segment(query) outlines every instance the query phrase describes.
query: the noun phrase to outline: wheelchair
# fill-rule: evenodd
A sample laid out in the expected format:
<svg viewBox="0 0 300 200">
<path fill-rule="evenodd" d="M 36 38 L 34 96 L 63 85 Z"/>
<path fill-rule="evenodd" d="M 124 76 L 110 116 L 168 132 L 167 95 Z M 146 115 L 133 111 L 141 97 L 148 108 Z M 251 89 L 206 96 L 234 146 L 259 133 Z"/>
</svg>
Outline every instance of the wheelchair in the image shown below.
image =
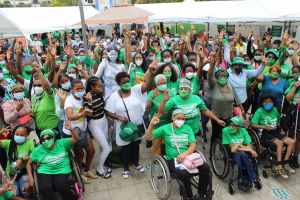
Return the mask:
<svg viewBox="0 0 300 200">
<path fill-rule="evenodd" d="M 230 172 L 229 185 L 228 183 L 229 188 L 229 192 L 232 196 L 235 192 L 235 188 L 233 183 L 236 181 L 238 182 L 238 188 L 241 190 L 245 190 L 245 189 L 242 184 L 240 175 L 239 172 L 236 178 L 234 178 L 234 172 L 236 163 L 233 158 L 233 157 L 230 152 L 230 150 L 226 146 L 222 144 L 222 138 L 220 134 L 219 138 L 215 139 L 212 145 L 210 152 L 211 157 L 210 158 L 212 165 L 213 170 L 216 176 L 217 176 L 222 180 L 228 177 L 228 176 Z M 260 152 L 260 142 L 256 134 L 255 134 L 247 129 L 246 129 L 252 141 L 251 144 L 252 149 L 257 152 L 258 156 Z M 256 158 L 252 157 L 252 155 L 249 155 L 249 160 L 251 164 L 252 164 L 257 176 L 257 184 L 258 182 L 257 189 L 261 190 L 262 186 L 262 182 L 259 178 L 258 167 L 258 162 Z M 231 167 L 231 172 L 230 170 Z"/>
<path fill-rule="evenodd" d="M 161 144 L 161 155 L 163 156 L 157 155 L 152 159 L 150 167 L 150 173 L 151 183 L 154 191 L 158 198 L 165 200 L 169 198 L 171 194 L 171 181 L 175 179 L 176 179 L 179 185 L 180 191 L 180 195 L 181 199 L 185 200 L 189 200 L 188 199 L 184 185 L 182 181 L 178 179 L 177 175 L 173 172 L 169 170 L 169 168 L 168 164 L 166 160 L 165 144 Z M 213 173 L 209 172 L 210 180 L 209 178 L 208 190 L 206 194 L 207 197 L 200 197 L 196 199 L 203 200 L 211 200 L 214 193 L 212 190 L 212 174 Z M 191 183 L 193 187 L 198 188 L 199 177 L 198 174 L 190 174 L 192 179 Z M 196 148 L 196 152 L 200 154 L 205 162 L 206 162 L 205 158 L 202 153 L 198 150 Z"/>
<path fill-rule="evenodd" d="M 74 152 L 70 150 L 68 152 L 70 158 L 71 166 L 72 171 L 69 176 L 67 182 L 70 186 L 73 191 L 77 196 L 78 200 L 83 200 L 83 192 L 85 192 L 85 188 L 81 178 L 81 172 L 75 158 Z M 34 200 L 41 200 L 43 199 L 41 193 L 39 189 L 39 185 L 37 175 L 37 168 L 36 163 L 34 163 L 32 164 L 33 172 L 33 177 L 35 181 L 35 185 L 33 188 Z"/>
</svg>

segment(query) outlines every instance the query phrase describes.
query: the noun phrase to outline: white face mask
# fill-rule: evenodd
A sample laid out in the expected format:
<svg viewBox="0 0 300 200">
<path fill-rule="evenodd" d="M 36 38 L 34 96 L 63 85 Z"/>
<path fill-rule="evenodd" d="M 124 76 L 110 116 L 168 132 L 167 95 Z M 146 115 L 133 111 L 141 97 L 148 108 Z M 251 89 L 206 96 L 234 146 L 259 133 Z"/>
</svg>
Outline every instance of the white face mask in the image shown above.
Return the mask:
<svg viewBox="0 0 300 200">
<path fill-rule="evenodd" d="M 110 61 L 114 63 L 116 62 L 117 58 L 118 57 L 110 56 L 109 57 Z"/>
<path fill-rule="evenodd" d="M 43 93 L 44 90 L 43 87 L 34 87 L 35 93 L 39 95 Z"/>
<path fill-rule="evenodd" d="M 192 79 L 194 75 L 194 73 L 193 72 L 189 72 L 185 75 L 187 79 Z"/>
<path fill-rule="evenodd" d="M 135 63 L 137 66 L 141 66 L 143 62 L 144 61 L 138 60 L 136 60 Z"/>
<path fill-rule="evenodd" d="M 179 120 L 175 120 L 174 122 L 177 127 L 180 128 L 181 128 L 185 121 Z"/>
<path fill-rule="evenodd" d="M 109 43 L 112 41 L 109 39 L 107 39 L 106 42 Z"/>
<path fill-rule="evenodd" d="M 196 67 L 197 67 L 197 63 L 196 62 L 192 62 L 192 64 Z"/>
</svg>

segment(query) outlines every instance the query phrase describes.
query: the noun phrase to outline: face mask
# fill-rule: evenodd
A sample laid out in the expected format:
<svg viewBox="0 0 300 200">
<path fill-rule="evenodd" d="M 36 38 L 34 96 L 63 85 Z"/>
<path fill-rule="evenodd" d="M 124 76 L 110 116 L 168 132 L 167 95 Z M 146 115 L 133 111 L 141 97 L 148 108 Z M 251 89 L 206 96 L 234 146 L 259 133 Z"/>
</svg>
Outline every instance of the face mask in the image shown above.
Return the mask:
<svg viewBox="0 0 300 200">
<path fill-rule="evenodd" d="M 183 98 L 185 98 L 189 96 L 190 92 L 191 91 L 184 90 L 180 90 L 182 91 L 179 91 L 180 96 Z"/>
<path fill-rule="evenodd" d="M 236 134 L 238 130 L 239 129 L 234 128 L 229 126 L 228 129 L 230 134 Z"/>
<path fill-rule="evenodd" d="M 110 61 L 114 63 L 116 62 L 117 58 L 118 57 L 113 56 L 109 56 Z"/>
<path fill-rule="evenodd" d="M 170 47 L 171 47 L 171 43 L 167 43 L 167 46 Z"/>
<path fill-rule="evenodd" d="M 291 55 L 293 55 L 294 54 L 294 50 L 288 50 L 288 54 Z"/>
<path fill-rule="evenodd" d="M 131 39 L 135 39 L 135 36 L 133 35 L 131 35 Z"/>
<path fill-rule="evenodd" d="M 144 61 L 138 60 L 136 60 L 135 63 L 137 66 L 141 66 L 143 62 Z"/>
<path fill-rule="evenodd" d="M 225 78 L 220 78 L 219 80 L 218 78 L 218 82 L 222 87 L 227 81 L 227 79 Z"/>
<path fill-rule="evenodd" d="M 131 52 L 132 57 L 133 59 L 136 54 L 136 52 Z"/>
<path fill-rule="evenodd" d="M 224 37 L 227 41 L 228 40 L 228 36 L 225 35 Z"/>
<path fill-rule="evenodd" d="M 75 96 L 78 98 L 81 98 L 85 93 L 85 91 L 81 91 L 83 92 L 75 92 Z"/>
<path fill-rule="evenodd" d="M 76 79 L 76 77 L 77 79 L 76 74 L 68 74 L 68 76 L 74 78 L 72 79 Z"/>
<path fill-rule="evenodd" d="M 102 62 L 108 60 L 106 59 L 102 59 Z"/>
<path fill-rule="evenodd" d="M 235 68 L 235 72 L 239 74 L 240 73 L 241 73 L 243 69 L 241 68 Z"/>
<path fill-rule="evenodd" d="M 275 62 L 275 59 L 273 58 L 269 58 L 268 61 L 269 61 L 268 66 L 272 66 Z"/>
<path fill-rule="evenodd" d="M 193 72 L 189 72 L 185 75 L 187 79 L 192 79 L 194 75 L 194 73 Z"/>
<path fill-rule="evenodd" d="M 14 136 L 14 139 L 17 144 L 21 144 L 25 142 L 26 138 L 24 137 L 18 136 Z"/>
<path fill-rule="evenodd" d="M 70 81 L 64 84 L 61 84 L 62 88 L 63 89 L 67 90 L 70 89 L 71 85 Z"/>
<path fill-rule="evenodd" d="M 164 73 L 164 76 L 167 78 L 165 79 L 170 79 L 172 75 L 172 74 L 173 73 L 168 71 Z"/>
<path fill-rule="evenodd" d="M 174 38 L 170 38 L 172 42 L 174 39 Z"/>
<path fill-rule="evenodd" d="M 78 42 L 79 40 L 80 42 L 80 38 L 79 38 L 74 39 Z"/>
<path fill-rule="evenodd" d="M 7 42 L 3 42 L 3 44 L 7 44 Z"/>
<path fill-rule="evenodd" d="M 184 121 L 180 120 L 175 120 L 174 122 L 177 127 L 180 128 L 181 128 L 184 123 Z"/>
<path fill-rule="evenodd" d="M 149 61 L 153 61 L 154 59 L 154 57 L 149 57 L 147 58 Z"/>
<path fill-rule="evenodd" d="M 109 43 L 112 41 L 109 39 L 107 39 L 106 42 Z"/>
<path fill-rule="evenodd" d="M 3 78 L 3 73 L 0 73 L 0 80 L 4 79 Z"/>
<path fill-rule="evenodd" d="M 46 58 L 41 58 L 42 65 L 43 63 L 44 65 Z"/>
<path fill-rule="evenodd" d="M 175 54 L 179 53 L 179 51 L 175 51 Z"/>
<path fill-rule="evenodd" d="M 36 37 L 33 38 L 36 42 L 37 38 Z"/>
<path fill-rule="evenodd" d="M 35 87 L 34 89 L 36 94 L 40 95 L 40 93 L 41 95 L 44 91 L 43 87 Z"/>
<path fill-rule="evenodd" d="M 298 79 L 299 75 L 300 74 L 294 74 L 292 75 L 294 79 Z"/>
<path fill-rule="evenodd" d="M 157 86 L 158 90 L 163 91 L 165 91 L 167 89 L 167 85 L 166 84 L 164 85 Z"/>
<path fill-rule="evenodd" d="M 260 61 L 261 57 L 262 56 L 254 56 L 254 58 L 256 61 Z"/>
<path fill-rule="evenodd" d="M 250 62 L 244 62 L 244 64 L 249 65 L 252 63 Z"/>
<path fill-rule="evenodd" d="M 31 73 L 34 69 L 34 68 L 30 66 L 27 66 L 24 68 L 25 72 Z"/>
<path fill-rule="evenodd" d="M 24 92 L 20 92 L 22 93 L 16 93 L 13 95 L 16 100 L 22 100 L 23 99 L 25 95 Z"/>
<path fill-rule="evenodd" d="M 270 104 L 264 104 L 263 107 L 268 111 L 270 111 L 273 107 L 274 104 L 272 103 Z"/>
<path fill-rule="evenodd" d="M 177 42 L 179 41 L 179 38 L 175 38 L 174 41 Z"/>
<path fill-rule="evenodd" d="M 167 58 L 169 59 L 164 59 L 165 64 L 166 63 L 170 63 L 171 62 L 171 58 Z"/>
<path fill-rule="evenodd" d="M 272 79 L 277 79 L 279 76 L 279 74 L 277 73 L 271 73 L 270 76 Z"/>
<path fill-rule="evenodd" d="M 121 84 L 121 88 L 126 91 L 129 91 L 131 87 L 131 83 L 127 83 L 122 85 Z"/>
<path fill-rule="evenodd" d="M 210 45 L 213 45 L 213 41 L 208 41 L 209 46 Z"/>
<path fill-rule="evenodd" d="M 196 62 L 192 62 L 192 63 L 196 68 L 197 64 Z"/>
<path fill-rule="evenodd" d="M 5 61 L 0 61 L 0 65 L 5 65 Z"/>
<path fill-rule="evenodd" d="M 169 38 L 170 37 L 165 37 L 165 40 L 168 40 Z"/>
<path fill-rule="evenodd" d="M 54 143 L 54 138 L 49 139 L 51 140 L 47 140 L 42 143 L 42 144 L 44 147 L 49 149 L 52 148 L 52 147 Z"/>
</svg>

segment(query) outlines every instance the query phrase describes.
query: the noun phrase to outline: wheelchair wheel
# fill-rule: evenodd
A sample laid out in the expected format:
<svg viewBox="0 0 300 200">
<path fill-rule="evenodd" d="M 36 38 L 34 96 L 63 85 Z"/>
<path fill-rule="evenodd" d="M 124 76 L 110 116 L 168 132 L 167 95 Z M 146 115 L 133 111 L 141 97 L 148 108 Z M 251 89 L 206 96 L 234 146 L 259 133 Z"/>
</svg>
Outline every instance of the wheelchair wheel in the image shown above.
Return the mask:
<svg viewBox="0 0 300 200">
<path fill-rule="evenodd" d="M 79 189 L 82 190 L 82 193 L 85 192 L 85 187 L 82 181 L 81 174 L 80 176 L 81 170 L 80 171 L 79 167 L 75 159 L 75 157 L 73 153 L 72 151 L 73 157 L 71 160 L 72 168 L 76 178 L 76 182 L 78 186 Z M 69 154 L 71 152 L 70 150 Z"/>
<path fill-rule="evenodd" d="M 262 183 L 260 179 L 259 179 L 256 181 L 257 185 L 257 189 L 260 190 L 262 189 Z"/>
<path fill-rule="evenodd" d="M 229 183 L 229 192 L 232 196 L 234 194 L 235 190 L 234 185 L 231 183 Z"/>
<path fill-rule="evenodd" d="M 268 178 L 268 173 L 266 169 L 263 169 L 263 176 L 264 178 Z"/>
<path fill-rule="evenodd" d="M 37 171 L 35 170 L 33 170 L 33 177 L 35 182 L 35 186 L 33 188 L 33 195 L 35 200 L 42 200 L 42 197 L 40 193 L 38 181 L 37 175 Z"/>
<path fill-rule="evenodd" d="M 170 174 L 168 166 L 165 160 L 160 156 L 158 155 L 153 158 L 153 159 L 150 166 L 150 173 L 151 183 L 155 193 L 160 199 L 164 200 L 168 199 L 171 193 L 171 185 Z"/>
<path fill-rule="evenodd" d="M 246 129 L 252 141 L 251 144 L 253 150 L 257 152 L 258 156 L 258 160 L 261 156 L 261 145 L 260 140 L 256 132 L 253 130 L 249 128 Z"/>
<path fill-rule="evenodd" d="M 200 154 L 204 162 L 206 162 L 206 160 L 204 156 L 200 150 L 196 149 L 196 152 Z M 199 175 L 195 175 L 197 176 L 193 176 L 193 180 L 198 184 L 199 180 Z"/>
<path fill-rule="evenodd" d="M 214 173 L 221 179 L 225 179 L 228 175 L 230 170 L 230 166 L 228 150 L 226 148 L 222 143 L 221 139 L 219 138 L 217 138 L 213 143 L 211 149 L 211 153 L 210 151 L 212 165 Z"/>
</svg>

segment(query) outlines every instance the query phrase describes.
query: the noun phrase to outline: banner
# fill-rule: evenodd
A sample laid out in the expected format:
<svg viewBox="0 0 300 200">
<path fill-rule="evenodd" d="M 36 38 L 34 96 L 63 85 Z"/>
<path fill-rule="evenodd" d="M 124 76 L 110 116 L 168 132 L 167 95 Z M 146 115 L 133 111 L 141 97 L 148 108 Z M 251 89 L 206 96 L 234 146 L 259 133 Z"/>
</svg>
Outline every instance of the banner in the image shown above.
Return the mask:
<svg viewBox="0 0 300 200">
<path fill-rule="evenodd" d="M 96 0 L 96 9 L 101 12 L 102 12 L 112 7 L 112 0 Z"/>
</svg>

